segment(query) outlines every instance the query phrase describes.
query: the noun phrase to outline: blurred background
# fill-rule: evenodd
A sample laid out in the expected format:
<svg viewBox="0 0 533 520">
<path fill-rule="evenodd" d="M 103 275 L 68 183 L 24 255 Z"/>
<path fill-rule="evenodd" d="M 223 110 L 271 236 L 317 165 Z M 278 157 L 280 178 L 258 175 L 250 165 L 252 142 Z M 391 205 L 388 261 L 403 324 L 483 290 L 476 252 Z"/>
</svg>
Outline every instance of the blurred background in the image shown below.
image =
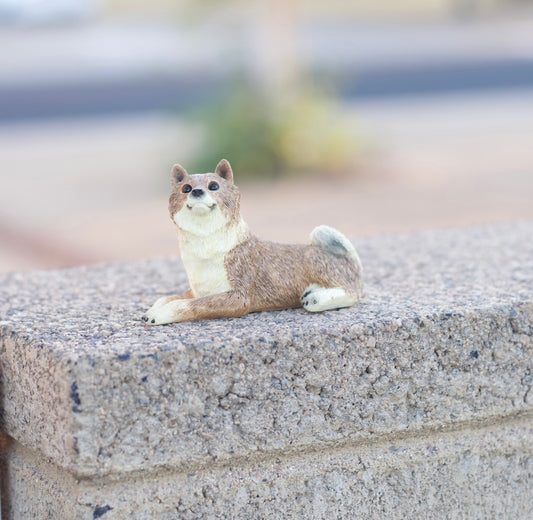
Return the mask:
<svg viewBox="0 0 533 520">
<path fill-rule="evenodd" d="M 212 171 L 222 156 L 230 160 L 243 195 L 242 213 L 256 235 L 273 240 L 304 242 L 313 227 L 326 222 L 352 237 L 533 218 L 533 2 L 529 0 L 241 0 L 150 0 L 0 0 L 0 272 L 178 254 L 177 242 L 167 211 L 170 167 L 178 161 L 191 172 Z"/>
</svg>

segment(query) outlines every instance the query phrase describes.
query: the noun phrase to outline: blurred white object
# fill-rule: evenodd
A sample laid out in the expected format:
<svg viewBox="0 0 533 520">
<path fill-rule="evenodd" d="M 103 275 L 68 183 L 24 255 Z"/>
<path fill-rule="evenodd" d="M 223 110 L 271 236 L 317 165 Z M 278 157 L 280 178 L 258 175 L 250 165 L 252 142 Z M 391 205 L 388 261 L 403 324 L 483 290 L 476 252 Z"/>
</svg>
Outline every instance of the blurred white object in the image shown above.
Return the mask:
<svg viewBox="0 0 533 520">
<path fill-rule="evenodd" d="M 0 0 L 0 24 L 16 24 L 31 25 L 54 24 L 88 20 L 96 15 L 99 0 Z"/>
</svg>

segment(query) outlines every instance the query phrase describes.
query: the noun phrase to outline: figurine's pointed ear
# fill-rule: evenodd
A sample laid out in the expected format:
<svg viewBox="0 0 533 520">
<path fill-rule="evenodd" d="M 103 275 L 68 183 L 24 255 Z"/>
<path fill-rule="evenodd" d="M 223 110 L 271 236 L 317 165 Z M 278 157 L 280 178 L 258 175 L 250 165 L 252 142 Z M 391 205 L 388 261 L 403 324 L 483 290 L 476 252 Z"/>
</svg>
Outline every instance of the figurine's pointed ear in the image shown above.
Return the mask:
<svg viewBox="0 0 533 520">
<path fill-rule="evenodd" d="M 171 181 L 173 185 L 182 182 L 183 179 L 188 176 L 188 174 L 186 170 L 181 165 L 177 164 L 175 164 L 172 169 L 171 172 Z"/>
<path fill-rule="evenodd" d="M 226 180 L 227 181 L 231 183 L 233 183 L 233 172 L 230 164 L 226 159 L 222 159 L 218 164 L 215 170 L 215 173 Z"/>
</svg>

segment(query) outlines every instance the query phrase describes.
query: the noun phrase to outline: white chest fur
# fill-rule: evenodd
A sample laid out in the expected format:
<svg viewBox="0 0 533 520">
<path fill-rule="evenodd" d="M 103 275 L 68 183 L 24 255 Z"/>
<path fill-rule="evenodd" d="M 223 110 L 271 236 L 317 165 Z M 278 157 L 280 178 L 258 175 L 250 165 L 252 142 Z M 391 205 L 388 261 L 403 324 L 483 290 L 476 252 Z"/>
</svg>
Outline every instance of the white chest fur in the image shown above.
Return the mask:
<svg viewBox="0 0 533 520">
<path fill-rule="evenodd" d="M 178 234 L 182 258 L 189 280 L 191 288 L 195 297 L 200 297 L 230 291 L 231 287 L 228 278 L 225 262 L 226 255 L 247 237 L 248 230 L 245 222 L 241 220 L 233 225 L 223 227 L 210 234 L 198 235 L 181 230 Z"/>
<path fill-rule="evenodd" d="M 192 291 L 195 297 L 200 297 L 225 292 L 231 289 L 224 264 L 225 258 L 225 254 L 218 254 L 206 259 L 197 257 L 193 254 L 188 254 L 183 251 L 182 257 L 187 273 Z"/>
</svg>

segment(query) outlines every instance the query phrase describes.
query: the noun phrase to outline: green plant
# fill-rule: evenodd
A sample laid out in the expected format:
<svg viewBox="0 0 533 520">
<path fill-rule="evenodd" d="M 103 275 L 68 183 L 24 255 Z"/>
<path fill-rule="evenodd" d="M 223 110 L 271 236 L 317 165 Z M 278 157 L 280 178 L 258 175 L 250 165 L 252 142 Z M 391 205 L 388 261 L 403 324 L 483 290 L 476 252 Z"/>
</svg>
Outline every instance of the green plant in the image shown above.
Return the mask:
<svg viewBox="0 0 533 520">
<path fill-rule="evenodd" d="M 192 117 L 203 126 L 202 144 L 193 162 L 193 171 L 203 172 L 210 171 L 223 156 L 228 159 L 240 177 L 268 177 L 299 173 L 340 172 L 352 168 L 354 159 L 355 141 L 349 129 L 348 121 L 333 98 L 309 89 L 301 91 L 289 101 L 281 101 L 249 88 L 240 88 Z"/>
</svg>

